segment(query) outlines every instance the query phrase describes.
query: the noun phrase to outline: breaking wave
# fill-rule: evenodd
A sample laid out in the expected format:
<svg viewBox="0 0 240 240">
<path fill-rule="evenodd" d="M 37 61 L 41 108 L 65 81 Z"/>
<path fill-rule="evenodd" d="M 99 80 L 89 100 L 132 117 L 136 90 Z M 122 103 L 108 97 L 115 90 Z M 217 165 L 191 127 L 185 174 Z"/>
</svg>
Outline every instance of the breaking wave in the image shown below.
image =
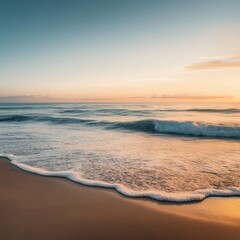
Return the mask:
<svg viewBox="0 0 240 240">
<path fill-rule="evenodd" d="M 186 121 L 178 121 L 164 120 L 150 119 L 134 121 L 124 122 L 98 121 L 99 120 L 87 119 L 74 118 L 64 117 L 66 118 L 35 115 L 5 115 L 0 117 L 0 122 L 24 122 L 28 121 L 32 122 L 36 121 L 45 122 L 56 124 L 83 124 L 89 126 L 95 126 L 93 127 L 101 126 L 111 130 L 115 129 L 131 131 L 138 131 L 148 133 L 156 133 L 176 135 L 191 136 L 201 137 L 224 138 L 233 138 L 237 139 L 240 138 L 240 124 L 216 124 L 204 122 Z"/>
<path fill-rule="evenodd" d="M 234 125 L 214 124 L 202 122 L 183 121 L 183 122 L 179 121 L 157 120 L 141 120 L 143 121 L 122 122 L 113 124 L 110 128 L 124 128 L 122 129 L 141 131 L 155 133 L 153 132 L 168 134 L 173 134 L 189 136 L 205 137 L 226 138 L 240 138 L 240 125 Z"/>
</svg>

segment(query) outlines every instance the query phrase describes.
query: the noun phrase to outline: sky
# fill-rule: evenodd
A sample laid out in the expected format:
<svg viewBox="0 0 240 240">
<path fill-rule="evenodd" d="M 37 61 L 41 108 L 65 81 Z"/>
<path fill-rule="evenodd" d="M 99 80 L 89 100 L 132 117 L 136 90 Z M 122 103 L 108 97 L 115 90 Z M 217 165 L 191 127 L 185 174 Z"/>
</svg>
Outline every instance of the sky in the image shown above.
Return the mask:
<svg viewBox="0 0 240 240">
<path fill-rule="evenodd" d="M 0 0 L 0 102 L 32 102 L 92 102 L 178 102 L 182 101 L 213 102 L 240 102 L 240 0 L 203 0 L 199 1 L 187 0 L 51 0 Z"/>
</svg>

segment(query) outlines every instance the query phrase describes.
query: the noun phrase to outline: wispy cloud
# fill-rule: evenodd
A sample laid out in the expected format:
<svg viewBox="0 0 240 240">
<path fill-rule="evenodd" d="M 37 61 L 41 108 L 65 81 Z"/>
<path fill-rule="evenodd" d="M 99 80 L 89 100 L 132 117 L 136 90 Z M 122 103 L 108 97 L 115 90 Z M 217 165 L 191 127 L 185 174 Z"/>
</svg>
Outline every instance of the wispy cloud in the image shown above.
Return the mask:
<svg viewBox="0 0 240 240">
<path fill-rule="evenodd" d="M 135 96 L 130 98 L 139 99 L 151 99 L 168 100 L 214 100 L 223 99 L 224 100 L 228 99 L 232 99 L 233 97 L 234 96 L 216 95 L 196 95 L 178 94 L 166 94 L 162 95 L 153 95 L 148 97 L 146 96 Z"/>
<path fill-rule="evenodd" d="M 201 62 L 193 64 L 190 65 L 185 68 L 188 71 L 195 71 L 212 70 L 221 69 L 236 68 L 240 68 L 240 54 L 236 55 L 230 56 L 225 57 Z"/>
<path fill-rule="evenodd" d="M 48 96 L 31 95 L 26 95 L 28 96 L 12 96 L 0 97 L 0 102 L 12 103 L 17 102 L 55 102 L 64 101 L 64 99 L 58 98 L 52 98 Z"/>
<path fill-rule="evenodd" d="M 32 95 L 28 95 L 24 96 L 10 96 L 0 97 L 0 102 L 3 103 L 35 103 L 54 102 L 103 102 L 118 101 L 125 100 L 122 98 L 93 98 L 73 98 L 69 99 L 63 98 L 56 98 L 48 96 Z"/>
<path fill-rule="evenodd" d="M 203 95 L 187 95 L 183 94 L 177 95 L 166 94 L 164 95 L 159 95 L 161 96 L 155 95 L 151 96 L 152 99 L 174 99 L 178 100 L 178 99 L 199 100 L 203 100 L 220 99 L 230 99 L 234 97 L 230 96 L 216 95 L 214 96 L 215 95 L 211 96 Z"/>
<path fill-rule="evenodd" d="M 226 101 L 234 99 L 234 97 L 232 96 L 220 95 L 198 95 L 176 94 L 165 94 L 159 95 L 155 94 L 157 95 L 147 96 L 135 96 L 123 98 L 86 98 L 70 99 L 58 98 L 54 98 L 47 96 L 30 95 L 28 96 L 14 96 L 0 97 L 0 103 L 42 103 L 47 102 L 45 103 L 56 102 L 126 102 L 130 101 L 131 103 L 132 99 L 134 102 L 139 101 L 147 101 L 145 102 L 160 101 L 166 102 L 169 101 L 173 102 L 184 101 L 208 101 L 214 100 L 212 101 L 217 101 L 221 100 L 222 101 Z"/>
<path fill-rule="evenodd" d="M 93 98 L 77 98 L 72 100 L 75 102 L 104 102 L 115 101 L 123 99 L 121 98 L 97 98 L 91 97 Z"/>
</svg>

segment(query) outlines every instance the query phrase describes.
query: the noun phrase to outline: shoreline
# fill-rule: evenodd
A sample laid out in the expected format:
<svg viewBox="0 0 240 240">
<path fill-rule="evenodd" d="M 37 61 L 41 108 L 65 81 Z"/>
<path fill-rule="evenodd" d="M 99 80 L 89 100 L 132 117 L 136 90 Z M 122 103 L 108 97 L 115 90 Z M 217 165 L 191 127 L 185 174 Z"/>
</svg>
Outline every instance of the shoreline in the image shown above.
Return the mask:
<svg viewBox="0 0 240 240">
<path fill-rule="evenodd" d="M 202 202 L 185 204 L 159 203 L 143 199 L 132 199 L 121 195 L 111 189 L 84 186 L 61 177 L 48 177 L 24 171 L 14 165 L 6 158 L 0 157 L 0 170 L 1 174 L 0 189 L 0 238 L 5 239 L 101 239 L 188 239 L 240 239 L 240 198 L 229 197 L 225 198 L 219 198 L 215 197 L 206 199 Z"/>
<path fill-rule="evenodd" d="M 78 176 L 76 176 L 70 172 L 52 172 L 44 170 L 29 166 L 25 164 L 16 162 L 15 160 L 11 160 L 8 156 L 1 156 L 0 154 L 0 158 L 5 158 L 13 165 L 20 170 L 26 172 L 38 175 L 39 176 L 51 177 L 62 178 L 77 184 L 84 186 L 96 188 L 100 188 L 114 191 L 121 195 L 121 196 L 133 199 L 147 200 L 159 203 L 174 204 L 189 204 L 201 202 L 208 198 L 217 197 L 215 198 L 240 197 L 240 188 L 234 187 L 229 188 L 224 190 L 225 189 L 206 189 L 194 191 L 190 194 L 189 192 L 184 192 L 180 194 L 177 199 L 175 194 L 173 194 L 166 192 L 157 193 L 153 192 L 148 192 L 148 191 L 140 193 L 133 191 L 130 192 L 126 189 L 120 185 L 107 183 L 98 181 L 84 179 Z"/>
</svg>

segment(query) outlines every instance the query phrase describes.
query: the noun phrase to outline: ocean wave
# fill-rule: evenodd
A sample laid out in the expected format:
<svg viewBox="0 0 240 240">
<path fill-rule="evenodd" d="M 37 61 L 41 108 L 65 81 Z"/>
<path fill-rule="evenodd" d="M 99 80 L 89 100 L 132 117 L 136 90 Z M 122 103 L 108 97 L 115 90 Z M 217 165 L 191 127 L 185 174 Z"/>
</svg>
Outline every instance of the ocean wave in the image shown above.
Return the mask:
<svg viewBox="0 0 240 240">
<path fill-rule="evenodd" d="M 33 118 L 32 117 L 23 115 L 4 115 L 0 116 L 0 122 L 20 122 L 29 121 Z"/>
<path fill-rule="evenodd" d="M 230 108 L 222 109 L 218 109 L 204 108 L 206 109 L 202 108 L 198 108 L 200 109 L 189 109 L 183 110 L 181 111 L 194 112 L 199 112 L 214 113 L 222 113 L 227 114 L 240 113 L 240 109 L 236 108 Z"/>
<path fill-rule="evenodd" d="M 240 188 L 235 187 L 231 187 L 219 189 L 206 189 L 198 190 L 190 192 L 172 192 L 172 193 L 160 191 L 138 191 L 132 190 L 120 184 L 113 184 L 107 183 L 100 181 L 95 180 L 91 180 L 83 178 L 79 172 L 73 171 L 48 171 L 44 169 L 37 168 L 27 165 L 23 163 L 20 163 L 14 160 L 10 160 L 12 164 L 25 171 L 44 176 L 53 177 L 62 177 L 83 185 L 97 187 L 113 189 L 125 196 L 133 198 L 145 198 L 157 201 L 161 201 L 179 203 L 186 203 L 196 201 L 201 201 L 208 197 L 219 196 L 219 197 L 240 196 Z M 5 155 L 7 158 L 11 157 Z"/>
<path fill-rule="evenodd" d="M 177 121 L 163 121 L 155 120 L 154 123 L 154 128 L 157 132 L 164 133 L 176 134 L 185 135 L 199 136 L 210 137 L 231 138 L 240 138 L 240 125 L 235 125 L 237 124 L 231 125 L 217 124 L 201 122 L 197 122 L 187 121 L 183 122 Z"/>
<path fill-rule="evenodd" d="M 13 111 L 16 110 L 30 110 L 34 108 L 27 106 L 16 107 L 14 106 L 8 106 L 10 107 L 4 106 L 4 107 L 0 107 L 0 110 L 5 110 L 3 111 L 9 110 L 7 111 L 11 110 Z"/>
<path fill-rule="evenodd" d="M 154 120 L 141 120 L 143 121 L 121 122 L 113 124 L 110 128 L 120 128 L 129 130 L 149 132 L 154 133 L 154 132 L 168 134 L 173 134 L 189 136 L 205 137 L 226 138 L 240 138 L 240 125 L 233 125 L 215 124 L 202 122 L 182 121 Z"/>
<path fill-rule="evenodd" d="M 69 114 L 73 113 L 72 114 L 87 113 L 90 111 L 86 109 L 72 109 L 68 110 L 60 111 L 60 113 L 62 113 L 66 114 L 64 113 L 68 114 L 71 113 Z"/>
<path fill-rule="evenodd" d="M 48 110 L 48 109 L 50 110 L 63 109 L 63 107 L 57 106 L 53 106 L 49 104 L 28 104 L 24 106 L 19 104 L 15 105 L 15 104 L 13 105 L 9 104 L 5 105 L 1 105 L 1 102 L 0 104 L 0 112 L 1 110 L 5 111 L 9 111 L 22 110 L 37 110 L 42 109 L 40 110 L 44 109 Z"/>
<path fill-rule="evenodd" d="M 64 117 L 66 118 L 58 117 L 52 117 L 44 115 L 45 116 L 37 115 L 3 115 L 5 116 L 0 116 L 0 122 L 46 122 L 58 124 L 71 124 L 88 123 L 95 122 L 95 120 L 88 119 L 70 118 Z"/>
<path fill-rule="evenodd" d="M 210 113 L 231 114 L 236 114 L 240 113 L 240 109 L 236 108 L 215 109 L 209 108 L 199 108 L 179 109 L 157 109 L 153 110 L 145 109 L 141 110 L 133 109 L 129 109 L 121 108 L 123 109 L 111 108 L 103 108 L 101 109 L 83 109 L 85 110 L 79 109 L 74 109 L 62 111 L 59 113 L 81 113 L 94 112 L 94 114 L 101 115 L 108 115 L 129 116 L 148 116 L 154 113 L 159 112 L 187 112 L 191 112 Z"/>
<path fill-rule="evenodd" d="M 60 117 L 56 117 L 36 115 L 5 115 L 0 117 L 0 122 L 18 122 L 35 121 L 46 122 L 56 124 L 84 124 L 90 126 L 100 126 L 104 127 L 109 130 L 117 129 L 122 130 L 133 131 L 137 131 L 147 133 L 157 133 L 175 135 L 191 136 L 202 137 L 225 138 L 233 138 L 237 139 L 240 138 L 240 124 L 216 124 L 204 122 L 184 121 L 159 120 L 155 119 L 148 119 L 135 121 L 123 122 L 100 121 L 91 119 L 85 119 L 65 117 L 65 118 Z"/>
<path fill-rule="evenodd" d="M 144 110 L 130 109 L 120 108 L 122 109 L 114 108 L 113 109 L 109 108 L 103 109 L 105 108 L 96 110 L 96 113 L 99 114 L 99 113 L 103 115 L 107 114 L 107 115 L 111 114 L 110 115 L 129 116 L 143 116 L 152 114 L 152 110 Z"/>
<path fill-rule="evenodd" d="M 29 110 L 37 110 L 41 109 L 52 110 L 59 110 L 59 113 L 68 114 L 88 114 L 88 113 L 96 115 L 103 116 L 107 115 L 109 116 L 113 115 L 120 116 L 149 116 L 153 114 L 160 113 L 166 113 L 170 112 L 174 113 L 187 112 L 205 113 L 212 114 L 216 113 L 223 114 L 240 114 L 240 108 L 185 108 L 181 109 L 177 108 L 171 108 L 163 107 L 159 106 L 159 108 L 151 109 L 140 109 L 118 108 L 91 108 L 84 106 L 80 106 L 72 108 L 65 108 L 62 106 L 57 106 L 49 104 L 29 104 L 25 106 L 23 105 L 0 105 L 0 111 L 4 111 Z"/>
<path fill-rule="evenodd" d="M 236 108 L 217 109 L 205 108 L 191 108 L 187 109 L 157 109 L 153 111 L 160 112 L 196 112 L 209 113 L 213 113 L 230 114 L 235 114 L 240 113 L 240 109 Z"/>
</svg>

